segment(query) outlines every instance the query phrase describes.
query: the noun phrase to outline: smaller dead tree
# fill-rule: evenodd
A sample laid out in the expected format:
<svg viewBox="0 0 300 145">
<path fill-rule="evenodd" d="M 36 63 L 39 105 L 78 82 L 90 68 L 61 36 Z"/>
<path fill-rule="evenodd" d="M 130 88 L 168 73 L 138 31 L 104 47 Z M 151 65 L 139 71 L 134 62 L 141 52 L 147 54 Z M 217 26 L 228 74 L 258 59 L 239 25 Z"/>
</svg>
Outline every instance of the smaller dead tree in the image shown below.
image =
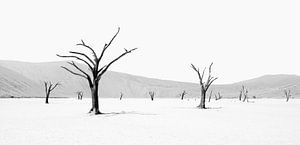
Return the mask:
<svg viewBox="0 0 300 145">
<path fill-rule="evenodd" d="M 215 100 L 220 100 L 222 97 L 219 91 L 218 94 L 215 94 Z"/>
<path fill-rule="evenodd" d="M 291 97 L 291 91 L 289 90 L 284 89 L 284 97 L 286 98 L 286 102 L 288 102 Z"/>
<path fill-rule="evenodd" d="M 240 93 L 238 97 L 238 98 L 240 102 L 242 100 L 243 90 L 240 90 Z"/>
<path fill-rule="evenodd" d="M 212 91 L 211 89 L 208 102 L 210 102 L 212 95 Z"/>
<path fill-rule="evenodd" d="M 58 83 L 54 84 L 53 85 L 51 81 L 46 82 L 48 81 L 44 81 L 45 89 L 46 99 L 45 103 L 48 104 L 49 104 L 49 100 L 48 102 L 50 94 L 58 85 L 61 85 Z"/>
<path fill-rule="evenodd" d="M 150 91 L 148 92 L 150 97 L 152 101 L 154 100 L 155 92 L 154 91 Z"/>
<path fill-rule="evenodd" d="M 83 96 L 83 92 L 82 91 L 78 91 L 77 93 L 76 91 L 77 97 L 78 100 L 82 100 Z"/>
<path fill-rule="evenodd" d="M 122 100 L 124 94 L 121 92 L 120 93 L 120 98 L 118 99 Z"/>
<path fill-rule="evenodd" d="M 244 86 L 242 86 L 242 90 L 241 90 L 243 94 L 244 98 L 243 97 L 243 102 L 245 102 L 247 100 L 248 103 L 248 89 Z"/>
<path fill-rule="evenodd" d="M 181 100 L 183 100 L 185 95 L 188 93 L 184 90 L 182 93 L 180 93 Z"/>
</svg>

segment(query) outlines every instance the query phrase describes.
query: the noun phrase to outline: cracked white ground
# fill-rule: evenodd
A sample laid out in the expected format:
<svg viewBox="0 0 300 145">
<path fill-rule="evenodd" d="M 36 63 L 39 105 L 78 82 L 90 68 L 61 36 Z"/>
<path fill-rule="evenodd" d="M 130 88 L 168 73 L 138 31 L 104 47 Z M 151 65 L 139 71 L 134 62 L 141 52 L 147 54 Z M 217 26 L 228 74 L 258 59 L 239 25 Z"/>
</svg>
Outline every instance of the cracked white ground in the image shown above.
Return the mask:
<svg viewBox="0 0 300 145">
<path fill-rule="evenodd" d="M 217 101 L 208 102 L 206 106 L 212 109 L 201 110 L 196 108 L 200 100 L 191 99 L 187 100 L 171 99 L 156 99 L 152 102 L 150 98 L 144 99 L 133 99 L 123 98 L 123 100 L 113 99 L 99 99 L 100 111 L 107 114 L 94 116 L 87 113 L 91 106 L 91 99 L 87 98 L 81 101 L 74 99 L 56 99 L 50 98 L 50 104 L 44 104 L 44 99 L 0 99 L 0 145 L 7 145 L 80 145 L 118 145 L 122 144 L 135 145 L 228 145 L 295 145 L 300 144 L 300 100 L 293 99 L 286 103 L 284 99 L 261 99 L 251 100 L 255 103 L 246 103 L 231 99 L 224 99 Z"/>
</svg>

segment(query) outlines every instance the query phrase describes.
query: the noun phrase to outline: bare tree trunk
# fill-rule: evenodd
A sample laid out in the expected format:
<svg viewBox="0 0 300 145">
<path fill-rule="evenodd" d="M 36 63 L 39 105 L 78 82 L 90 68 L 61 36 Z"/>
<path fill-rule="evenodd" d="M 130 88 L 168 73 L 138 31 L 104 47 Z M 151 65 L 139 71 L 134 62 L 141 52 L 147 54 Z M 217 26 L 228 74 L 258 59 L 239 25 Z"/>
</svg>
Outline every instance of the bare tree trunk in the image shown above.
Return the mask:
<svg viewBox="0 0 300 145">
<path fill-rule="evenodd" d="M 246 92 L 244 95 L 243 103 L 244 102 L 247 100 L 248 103 L 248 96 Z"/>
<path fill-rule="evenodd" d="M 49 99 L 49 96 L 50 92 L 46 92 L 46 99 L 45 103 L 48 104 L 49 104 L 49 100 L 48 102 Z"/>
<path fill-rule="evenodd" d="M 238 98 L 239 100 L 240 102 L 242 98 L 243 91 L 241 90 Z"/>
<path fill-rule="evenodd" d="M 102 114 L 99 110 L 98 95 L 98 82 L 97 81 L 93 83 L 95 84 L 91 87 L 92 101 L 92 107 L 90 111 L 88 112 L 91 113 L 92 113 L 96 115 L 97 114 Z"/>
<path fill-rule="evenodd" d="M 201 109 L 205 109 L 206 108 L 205 105 L 206 91 L 202 89 L 201 92 L 201 96 L 200 103 L 198 107 Z"/>
</svg>

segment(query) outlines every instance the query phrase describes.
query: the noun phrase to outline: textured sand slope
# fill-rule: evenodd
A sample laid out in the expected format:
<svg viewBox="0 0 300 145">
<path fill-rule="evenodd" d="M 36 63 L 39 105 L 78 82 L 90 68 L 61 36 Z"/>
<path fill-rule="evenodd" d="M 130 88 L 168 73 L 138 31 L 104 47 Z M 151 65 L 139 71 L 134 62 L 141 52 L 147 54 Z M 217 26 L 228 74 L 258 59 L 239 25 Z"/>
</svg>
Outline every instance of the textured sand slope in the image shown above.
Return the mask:
<svg viewBox="0 0 300 145">
<path fill-rule="evenodd" d="M 61 97 L 76 97 L 75 92 L 80 90 L 85 92 L 85 96 L 90 96 L 90 91 L 85 80 L 77 76 L 72 75 L 59 67 L 69 65 L 65 62 L 27 63 L 28 62 L 7 61 L 0 61 L 1 70 L 1 74 L 2 81 L 1 81 L 3 92 L 0 91 L 0 95 L 6 93 L 13 95 L 24 96 L 43 96 L 43 81 L 48 81 L 59 82 L 63 85 L 56 89 L 52 96 Z M 148 91 L 156 91 L 156 97 L 165 98 L 172 98 L 176 97 L 179 98 L 179 93 L 185 90 L 189 93 L 185 96 L 188 98 L 193 98 L 199 96 L 199 85 L 197 84 L 171 81 L 155 79 L 137 76 L 116 72 L 109 71 L 102 77 L 100 84 L 100 97 L 113 97 L 117 98 L 120 96 L 120 92 L 123 92 L 124 97 L 131 97 L 143 98 L 148 97 Z M 295 75 L 267 75 L 261 77 L 236 83 L 223 85 L 213 85 L 211 88 L 214 93 L 220 92 L 225 98 L 230 98 L 237 97 L 242 85 L 245 85 L 249 91 L 249 96 L 255 96 L 258 98 L 264 97 L 279 98 L 283 98 L 283 88 L 287 87 L 291 90 L 294 97 L 300 97 L 300 77 Z M 13 84 L 19 87 L 13 87 L 7 84 Z M 84 69 L 85 69 L 84 65 L 78 65 Z M 195 82 L 199 82 L 197 81 L 195 75 Z"/>
</svg>

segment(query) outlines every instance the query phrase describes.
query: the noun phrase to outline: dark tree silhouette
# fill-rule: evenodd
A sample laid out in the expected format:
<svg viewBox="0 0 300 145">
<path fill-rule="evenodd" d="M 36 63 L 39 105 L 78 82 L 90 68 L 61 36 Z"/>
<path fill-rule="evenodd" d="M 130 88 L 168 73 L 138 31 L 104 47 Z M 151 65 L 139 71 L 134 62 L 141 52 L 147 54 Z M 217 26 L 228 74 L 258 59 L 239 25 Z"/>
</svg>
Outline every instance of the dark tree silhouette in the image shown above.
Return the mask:
<svg viewBox="0 0 300 145">
<path fill-rule="evenodd" d="M 291 91 L 289 90 L 284 89 L 284 95 L 286 99 L 286 102 L 288 102 L 291 97 Z"/>
<path fill-rule="evenodd" d="M 197 72 L 200 84 L 201 91 L 201 95 L 200 104 L 197 106 L 202 109 L 203 109 L 207 108 L 205 106 L 206 93 L 211 84 L 218 78 L 216 77 L 212 77 L 211 74 L 211 68 L 213 64 L 212 62 L 209 67 L 209 73 L 207 79 L 207 80 L 205 83 L 204 81 L 205 67 L 204 69 L 201 75 L 201 72 L 200 74 L 199 68 L 196 68 L 192 63 L 191 65 L 192 69 L 196 71 Z"/>
<path fill-rule="evenodd" d="M 184 90 L 182 93 L 180 93 L 181 100 L 183 100 L 185 95 L 188 93 Z"/>
<path fill-rule="evenodd" d="M 121 92 L 120 93 L 120 100 L 122 100 L 124 94 Z"/>
<path fill-rule="evenodd" d="M 127 54 L 128 54 L 137 49 L 138 48 L 130 49 L 131 50 L 123 49 L 126 51 L 111 61 L 107 64 L 101 67 L 100 63 L 103 58 L 104 54 L 118 34 L 119 34 L 120 29 L 119 27 L 117 33 L 113 36 L 109 43 L 105 44 L 100 55 L 98 56 L 93 48 L 85 44 L 83 40 L 80 41 L 82 42 L 76 45 L 78 45 L 88 49 L 92 52 L 92 56 L 88 56 L 87 54 L 81 52 L 69 51 L 70 55 L 57 55 L 57 56 L 65 58 L 71 58 L 76 59 L 84 63 L 88 68 L 90 72 L 89 73 L 85 71 L 82 69 L 72 61 L 68 63 L 79 71 L 80 72 L 76 72 L 71 70 L 66 67 L 63 66 L 61 67 L 74 75 L 79 76 L 86 79 L 88 82 L 91 91 L 92 99 L 92 106 L 89 112 L 89 113 L 98 114 L 103 114 L 99 111 L 98 94 L 98 90 L 99 82 L 104 74 L 112 64 Z"/>
<path fill-rule="evenodd" d="M 154 91 L 150 91 L 148 92 L 150 97 L 152 101 L 154 100 L 155 92 Z"/>
<path fill-rule="evenodd" d="M 83 92 L 82 91 L 78 91 L 77 93 L 76 91 L 77 97 L 78 100 L 82 100 L 83 96 Z"/>
<path fill-rule="evenodd" d="M 48 104 L 49 104 L 49 100 L 48 102 L 50 94 L 58 85 L 61 85 L 58 83 L 54 84 L 53 85 L 51 81 L 46 82 L 48 81 L 44 81 L 45 90 L 46 98 L 45 103 Z"/>
</svg>

